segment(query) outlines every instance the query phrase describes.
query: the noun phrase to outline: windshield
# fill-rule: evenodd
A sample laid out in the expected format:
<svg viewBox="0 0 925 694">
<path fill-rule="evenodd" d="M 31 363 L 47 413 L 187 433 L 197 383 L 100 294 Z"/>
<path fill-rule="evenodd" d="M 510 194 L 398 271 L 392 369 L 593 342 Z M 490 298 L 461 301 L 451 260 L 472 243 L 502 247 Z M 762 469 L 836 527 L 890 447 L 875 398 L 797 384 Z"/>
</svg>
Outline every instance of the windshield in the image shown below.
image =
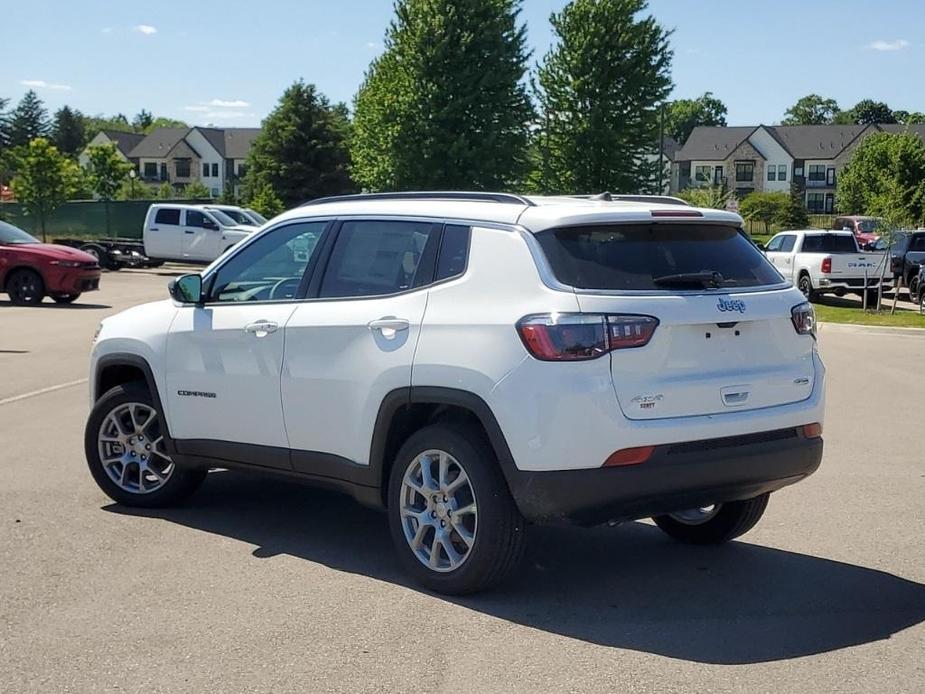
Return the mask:
<svg viewBox="0 0 925 694">
<path fill-rule="evenodd" d="M 10 224 L 4 222 L 0 222 L 0 244 L 29 244 L 40 243 L 38 240 L 20 229 Z"/>
<path fill-rule="evenodd" d="M 711 286 L 747 287 L 779 284 L 783 280 L 762 253 L 734 226 L 687 223 L 676 224 L 640 223 L 570 227 L 551 230 L 536 235 L 558 281 L 576 288 L 611 290 L 652 290 L 675 286 L 697 284 L 688 276 L 718 273 L 718 281 Z"/>
<path fill-rule="evenodd" d="M 836 254 L 841 253 L 857 253 L 858 249 L 853 235 L 841 234 L 820 234 L 816 235 L 806 235 L 803 242 L 802 251 L 811 253 L 815 252 Z"/>
<path fill-rule="evenodd" d="M 223 226 L 234 226 L 239 223 L 237 221 L 221 210 L 211 208 L 207 208 L 209 213 Z"/>
<path fill-rule="evenodd" d="M 880 220 L 872 219 L 863 219 L 857 221 L 857 230 L 862 233 L 873 233 L 877 231 L 880 226 Z"/>
<path fill-rule="evenodd" d="M 249 225 L 253 223 L 252 221 L 243 211 L 229 208 L 225 208 L 221 210 L 215 210 L 229 217 L 237 223 Z"/>
<path fill-rule="evenodd" d="M 253 210 L 248 208 L 244 211 L 259 225 L 264 225 L 268 220 L 264 216 Z"/>
</svg>

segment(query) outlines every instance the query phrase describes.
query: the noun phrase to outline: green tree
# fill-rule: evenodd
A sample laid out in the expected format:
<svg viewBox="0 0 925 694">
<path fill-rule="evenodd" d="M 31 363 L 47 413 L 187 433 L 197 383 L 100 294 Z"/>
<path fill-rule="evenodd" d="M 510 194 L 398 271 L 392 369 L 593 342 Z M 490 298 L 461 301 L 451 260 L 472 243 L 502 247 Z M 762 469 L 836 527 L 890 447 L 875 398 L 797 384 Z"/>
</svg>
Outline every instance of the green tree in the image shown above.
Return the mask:
<svg viewBox="0 0 925 694">
<path fill-rule="evenodd" d="M 9 114 L 7 114 L 5 110 L 9 102 L 7 98 L 0 97 L 0 154 L 2 154 L 3 149 L 9 145 Z"/>
<path fill-rule="evenodd" d="M 48 216 L 67 199 L 75 179 L 74 170 L 77 166 L 63 155 L 46 138 L 35 138 L 26 145 L 19 147 L 14 151 L 16 174 L 12 181 L 12 187 L 17 199 L 27 213 L 33 218 L 36 228 L 40 231 L 42 240 L 46 242 L 46 223 Z"/>
<path fill-rule="evenodd" d="M 42 101 L 38 97 L 34 90 L 29 90 L 9 116 L 8 134 L 9 146 L 20 147 L 29 144 L 33 139 L 47 136 L 51 130 L 47 112 Z"/>
<path fill-rule="evenodd" d="M 165 181 L 157 188 L 156 195 L 157 199 L 162 200 L 170 200 L 175 199 L 178 197 L 176 192 L 170 183 Z"/>
<path fill-rule="evenodd" d="M 249 206 L 264 216 L 269 219 L 274 217 L 282 212 L 285 208 L 283 203 L 279 197 L 268 183 L 263 183 L 258 186 L 253 195 L 249 200 Z"/>
<path fill-rule="evenodd" d="M 836 116 L 841 112 L 835 99 L 825 98 L 816 94 L 811 94 L 801 98 L 792 106 L 785 111 L 785 118 L 781 121 L 782 125 L 814 125 L 829 124 L 834 123 Z"/>
<path fill-rule="evenodd" d="M 896 123 L 897 120 L 889 106 L 882 102 L 877 102 L 870 99 L 866 99 L 857 103 L 853 108 L 846 112 L 840 120 L 849 123 L 866 125 L 867 124 L 889 124 Z"/>
<path fill-rule="evenodd" d="M 665 132 L 679 142 L 683 144 L 690 135 L 693 129 L 698 126 L 727 126 L 726 120 L 727 108 L 723 102 L 713 96 L 712 92 L 707 92 L 697 99 L 681 99 L 669 102 L 666 107 L 665 122 Z"/>
<path fill-rule="evenodd" d="M 851 159 L 839 175 L 837 183 L 837 196 L 840 211 L 847 213 L 859 213 L 883 217 L 889 226 L 913 228 L 925 224 L 925 145 L 919 137 L 910 133 L 874 133 L 863 140 L 856 149 Z"/>
<path fill-rule="evenodd" d="M 770 233 L 771 225 L 779 222 L 784 217 L 789 204 L 790 198 L 788 194 L 783 192 L 753 192 L 744 197 L 740 203 L 740 214 L 746 220 L 753 220 L 763 224 L 765 233 Z"/>
<path fill-rule="evenodd" d="M 694 207 L 720 209 L 726 208 L 733 194 L 724 183 L 723 185 L 703 187 L 696 187 L 688 188 L 678 193 L 678 197 L 684 200 Z"/>
<path fill-rule="evenodd" d="M 809 223 L 809 219 L 806 207 L 804 201 L 804 189 L 801 183 L 794 176 L 791 181 L 787 204 L 785 208 L 778 219 L 778 221 L 783 229 L 801 229 L 806 227 Z"/>
<path fill-rule="evenodd" d="M 551 21 L 557 42 L 537 70 L 536 91 L 542 114 L 539 128 L 541 169 L 532 177 L 532 184 L 542 191 L 559 193 L 636 192 L 650 185 L 657 173 L 657 161 L 645 155 L 657 153 L 658 107 L 671 90 L 670 67 L 672 55 L 668 43 L 670 33 L 662 28 L 653 17 L 645 14 L 648 6 L 646 0 L 571 0 Z"/>
<path fill-rule="evenodd" d="M 207 199 L 211 199 L 211 194 L 209 188 L 205 186 L 200 180 L 194 180 L 185 186 L 180 192 L 180 197 L 184 199 L 192 200 Z"/>
<path fill-rule="evenodd" d="M 134 179 L 127 177 L 121 184 L 116 194 L 115 199 L 120 200 L 149 200 L 153 198 L 155 194 L 155 189 L 136 178 Z"/>
<path fill-rule="evenodd" d="M 52 139 L 59 151 L 71 157 L 76 157 L 86 144 L 86 132 L 83 115 L 78 110 L 65 106 L 55 112 L 52 130 Z"/>
<path fill-rule="evenodd" d="M 148 128 L 152 126 L 154 118 L 151 112 L 143 109 L 132 119 L 132 128 L 137 132 L 148 132 Z"/>
<path fill-rule="evenodd" d="M 263 122 L 262 132 L 255 139 L 247 160 L 245 183 L 249 196 L 254 196 L 263 186 L 268 185 L 276 192 L 286 205 L 294 205 L 315 197 L 340 194 L 354 190 L 348 171 L 347 133 L 349 128 L 344 108 L 332 107 L 324 96 L 317 92 L 316 87 L 300 80 L 286 89 L 278 105 Z"/>
<path fill-rule="evenodd" d="M 355 128 L 351 146 L 355 179 L 367 189 L 503 189 L 521 185 L 527 170 L 527 149 L 532 109 L 524 81 L 528 57 L 525 28 L 519 22 L 520 0 L 398 0 L 385 40 L 386 52 L 372 63 L 355 99 Z"/>
<path fill-rule="evenodd" d="M 181 120 L 164 117 L 154 117 L 146 127 L 135 131 L 148 134 L 159 128 L 171 127 L 172 128 L 184 128 L 189 127 L 187 123 Z"/>
<path fill-rule="evenodd" d="M 85 168 L 91 188 L 96 195 L 104 201 L 106 221 L 106 230 L 108 236 L 111 232 L 110 211 L 109 202 L 114 198 L 127 177 L 132 165 L 123 159 L 114 145 L 109 144 L 91 146 L 87 150 L 88 160 Z"/>
<path fill-rule="evenodd" d="M 218 201 L 223 204 L 238 206 L 240 201 L 235 191 L 235 187 L 231 181 L 226 181 L 221 195 L 219 196 Z"/>
</svg>

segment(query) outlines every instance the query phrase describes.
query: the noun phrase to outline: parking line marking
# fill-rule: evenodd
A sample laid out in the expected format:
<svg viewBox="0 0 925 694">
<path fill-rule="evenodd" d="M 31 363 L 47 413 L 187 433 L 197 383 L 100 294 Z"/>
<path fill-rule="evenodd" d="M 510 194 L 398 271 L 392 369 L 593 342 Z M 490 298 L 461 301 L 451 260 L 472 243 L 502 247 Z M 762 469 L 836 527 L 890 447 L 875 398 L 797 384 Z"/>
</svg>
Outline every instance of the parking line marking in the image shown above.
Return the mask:
<svg viewBox="0 0 925 694">
<path fill-rule="evenodd" d="M 81 379 L 40 389 L 19 395 L 10 397 L 4 399 L 0 399 L 0 406 L 8 404 L 29 398 L 63 389 L 86 383 L 88 382 L 88 378 Z"/>
</svg>

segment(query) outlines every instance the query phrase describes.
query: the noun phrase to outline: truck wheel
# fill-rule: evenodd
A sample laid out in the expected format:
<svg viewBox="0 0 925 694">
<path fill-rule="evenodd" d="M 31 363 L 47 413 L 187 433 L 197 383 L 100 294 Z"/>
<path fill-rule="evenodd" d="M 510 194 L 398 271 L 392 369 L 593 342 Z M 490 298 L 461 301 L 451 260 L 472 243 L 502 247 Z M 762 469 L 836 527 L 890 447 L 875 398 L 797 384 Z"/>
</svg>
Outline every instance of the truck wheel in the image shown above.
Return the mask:
<svg viewBox="0 0 925 694">
<path fill-rule="evenodd" d="M 798 288 L 803 294 L 808 301 L 813 302 L 818 299 L 818 294 L 813 289 L 810 277 L 806 273 L 799 276 L 798 284 Z"/>
<path fill-rule="evenodd" d="M 878 290 L 874 289 L 875 290 L 866 290 L 867 296 L 867 308 L 876 308 L 878 297 Z"/>
<path fill-rule="evenodd" d="M 686 543 L 702 545 L 725 543 L 742 535 L 752 529 L 762 516 L 768 504 L 769 492 L 751 499 L 676 512 L 652 518 L 657 526 L 672 538 Z"/>
<path fill-rule="evenodd" d="M 484 590 L 507 579 L 520 565 L 524 549 L 524 522 L 511 496 L 496 457 L 479 431 L 435 424 L 417 431 L 401 447 L 391 471 L 388 489 L 388 515 L 392 538 L 402 566 L 416 581 L 437 592 L 456 595 Z"/>
<path fill-rule="evenodd" d="M 918 287 L 919 289 L 919 279 L 917 275 L 910 280 L 908 287 L 910 299 L 913 303 L 917 303 L 918 298 L 919 294 Z"/>
<path fill-rule="evenodd" d="M 104 258 L 108 255 L 102 247 L 96 244 L 85 244 L 78 249 L 95 257 L 102 268 L 104 262 Z"/>
<path fill-rule="evenodd" d="M 74 303 L 80 296 L 79 292 L 78 294 L 58 295 L 53 295 L 52 298 L 55 303 L 65 305 Z"/>
<path fill-rule="evenodd" d="M 45 293 L 43 280 L 38 273 L 30 269 L 19 269 L 10 274 L 6 284 L 6 290 L 10 297 L 12 303 L 16 305 L 35 305 L 41 303 Z"/>
<path fill-rule="evenodd" d="M 126 506 L 156 508 L 175 505 L 194 492 L 205 478 L 206 471 L 202 470 L 178 468 L 169 456 L 165 446 L 161 415 L 147 388 L 140 384 L 132 383 L 113 387 L 97 401 L 90 413 L 85 430 L 85 453 L 90 472 L 100 489 L 113 500 Z"/>
</svg>

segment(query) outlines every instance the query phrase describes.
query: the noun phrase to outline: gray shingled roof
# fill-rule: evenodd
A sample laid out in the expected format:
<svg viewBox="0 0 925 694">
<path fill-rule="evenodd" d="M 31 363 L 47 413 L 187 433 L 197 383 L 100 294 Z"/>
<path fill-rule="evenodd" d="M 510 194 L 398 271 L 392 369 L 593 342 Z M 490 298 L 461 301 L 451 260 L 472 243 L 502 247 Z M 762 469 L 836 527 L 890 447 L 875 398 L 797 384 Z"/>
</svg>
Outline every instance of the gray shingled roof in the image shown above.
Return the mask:
<svg viewBox="0 0 925 694">
<path fill-rule="evenodd" d="M 223 129 L 207 127 L 196 127 L 196 128 L 217 152 L 223 157 L 225 157 L 225 139 Z"/>
<path fill-rule="evenodd" d="M 157 128 L 132 149 L 130 156 L 134 158 L 162 158 L 189 132 L 190 128 L 166 128 Z"/>
<path fill-rule="evenodd" d="M 141 133 L 128 132 L 113 130 L 103 130 L 102 132 L 106 135 L 108 139 L 114 143 L 116 147 L 124 156 L 129 157 L 131 152 L 146 136 Z"/>
<path fill-rule="evenodd" d="M 917 135 L 925 141 L 925 124 L 911 124 L 907 125 L 897 124 L 883 124 L 878 127 L 887 132 L 894 134 L 899 133 L 909 132 Z"/>
<path fill-rule="evenodd" d="M 670 161 L 674 161 L 678 152 L 681 148 L 680 143 L 671 136 L 665 135 L 664 137 L 662 150 L 664 154 Z"/>
<path fill-rule="evenodd" d="M 831 159 L 837 156 L 871 125 L 808 125 L 804 126 L 765 126 L 795 159 Z"/>
<path fill-rule="evenodd" d="M 725 160 L 744 140 L 756 130 L 756 126 L 717 127 L 709 126 L 699 126 L 694 128 L 687 140 L 675 156 L 675 161 L 686 161 L 693 160 L 716 161 Z"/>
<path fill-rule="evenodd" d="M 223 156 L 230 159 L 242 159 L 246 158 L 252 146 L 255 139 L 261 132 L 262 128 L 224 128 L 224 151 Z"/>
</svg>

